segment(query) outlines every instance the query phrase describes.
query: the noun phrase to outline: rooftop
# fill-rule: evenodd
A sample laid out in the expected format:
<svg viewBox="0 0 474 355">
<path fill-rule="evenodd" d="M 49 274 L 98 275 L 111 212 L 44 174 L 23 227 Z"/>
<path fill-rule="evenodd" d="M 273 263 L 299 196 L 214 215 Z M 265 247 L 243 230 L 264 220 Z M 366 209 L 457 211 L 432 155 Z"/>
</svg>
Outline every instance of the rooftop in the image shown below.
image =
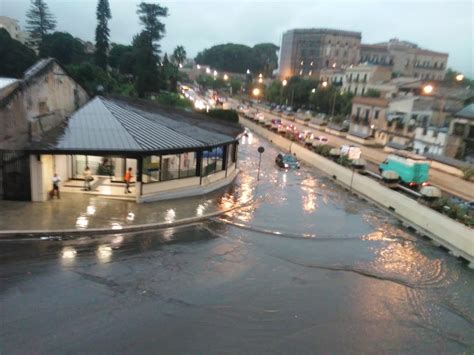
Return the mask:
<svg viewBox="0 0 474 355">
<path fill-rule="evenodd" d="M 466 106 L 455 114 L 456 117 L 463 118 L 474 119 L 474 103 L 472 103 Z"/>
<path fill-rule="evenodd" d="M 77 111 L 66 121 L 60 126 L 47 133 L 37 142 L 32 142 L 27 150 L 36 152 L 75 153 L 118 153 L 122 154 L 142 152 L 155 153 L 169 153 L 190 150 L 203 150 L 210 147 L 232 142 L 243 131 L 239 125 L 221 121 L 204 115 L 171 109 L 167 109 L 150 102 L 119 97 L 106 97 L 97 96 Z"/>
<path fill-rule="evenodd" d="M 355 96 L 353 100 L 353 104 L 359 104 L 371 106 L 388 107 L 388 100 L 381 98 L 369 97 L 359 96 Z"/>
<path fill-rule="evenodd" d="M 315 34 L 326 34 L 341 35 L 359 38 L 360 39 L 362 35 L 361 32 L 351 31 L 341 30 L 337 29 L 319 28 L 308 28 L 304 29 L 292 29 L 285 32 L 286 33 L 291 33 L 304 34 L 308 33 Z"/>
</svg>

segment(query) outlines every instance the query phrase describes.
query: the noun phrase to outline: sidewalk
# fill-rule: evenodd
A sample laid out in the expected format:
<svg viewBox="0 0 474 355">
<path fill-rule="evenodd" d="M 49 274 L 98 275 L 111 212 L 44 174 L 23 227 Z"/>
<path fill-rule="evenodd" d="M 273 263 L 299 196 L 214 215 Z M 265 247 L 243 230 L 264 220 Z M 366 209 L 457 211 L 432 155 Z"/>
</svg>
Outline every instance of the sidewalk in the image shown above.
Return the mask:
<svg viewBox="0 0 474 355">
<path fill-rule="evenodd" d="M 157 223 L 174 223 L 184 219 L 197 218 L 229 209 L 227 194 L 231 186 L 205 195 L 182 199 L 162 201 L 151 203 L 138 204 L 132 201 L 114 200 L 92 195 L 62 192 L 60 201 L 56 199 L 40 203 L 12 201 L 0 201 L 0 233 L 10 231 L 38 231 L 81 230 L 86 231 L 90 229 L 103 228 L 114 230 L 119 230 L 131 226 L 136 226 Z"/>
</svg>

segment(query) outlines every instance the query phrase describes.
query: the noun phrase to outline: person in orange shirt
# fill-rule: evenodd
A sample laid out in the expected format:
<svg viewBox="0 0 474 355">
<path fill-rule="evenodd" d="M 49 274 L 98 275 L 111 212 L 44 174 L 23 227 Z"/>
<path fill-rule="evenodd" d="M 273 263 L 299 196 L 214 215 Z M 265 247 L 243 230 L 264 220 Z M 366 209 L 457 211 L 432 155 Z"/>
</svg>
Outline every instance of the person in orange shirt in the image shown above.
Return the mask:
<svg viewBox="0 0 474 355">
<path fill-rule="evenodd" d="M 125 193 L 131 193 L 131 191 L 129 189 L 132 177 L 132 169 L 130 166 L 126 172 L 124 177 L 125 185 L 126 183 L 125 189 Z"/>
</svg>

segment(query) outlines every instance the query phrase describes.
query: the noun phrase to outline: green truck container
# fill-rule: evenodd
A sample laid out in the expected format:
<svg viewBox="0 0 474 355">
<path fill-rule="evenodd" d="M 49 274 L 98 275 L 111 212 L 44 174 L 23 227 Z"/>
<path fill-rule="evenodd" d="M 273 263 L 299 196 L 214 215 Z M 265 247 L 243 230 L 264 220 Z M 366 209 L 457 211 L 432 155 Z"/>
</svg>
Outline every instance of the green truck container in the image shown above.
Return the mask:
<svg viewBox="0 0 474 355">
<path fill-rule="evenodd" d="M 399 153 L 395 153 L 388 155 L 386 160 L 378 166 L 381 173 L 384 171 L 395 171 L 399 176 L 401 182 L 410 186 L 417 186 L 427 182 L 429 178 L 429 171 L 430 165 L 428 160 L 424 156 L 408 153 L 401 152 Z"/>
</svg>

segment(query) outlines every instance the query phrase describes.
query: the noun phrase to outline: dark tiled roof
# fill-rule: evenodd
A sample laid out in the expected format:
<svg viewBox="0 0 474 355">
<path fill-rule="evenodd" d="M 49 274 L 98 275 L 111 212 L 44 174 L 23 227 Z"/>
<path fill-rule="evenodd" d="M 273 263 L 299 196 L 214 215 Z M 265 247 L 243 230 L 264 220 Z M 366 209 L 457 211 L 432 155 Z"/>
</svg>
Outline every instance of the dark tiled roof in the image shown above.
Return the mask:
<svg viewBox="0 0 474 355">
<path fill-rule="evenodd" d="M 106 98 L 98 96 L 89 102 L 76 112 L 61 126 L 44 135 L 40 141 L 32 143 L 27 150 L 38 152 L 85 152 L 115 152 L 123 154 L 129 152 L 167 152 L 200 149 L 234 141 L 242 129 L 238 127 L 234 127 L 231 134 L 217 133 L 221 130 L 229 132 L 228 127 L 221 122 L 207 122 L 207 126 L 213 126 L 211 131 L 198 126 L 204 121 L 200 116 L 190 119 L 178 113 L 169 114 L 165 111 L 160 111 L 152 106 L 147 107 L 142 103 L 141 109 L 132 105 L 124 99 Z"/>
<path fill-rule="evenodd" d="M 456 117 L 465 118 L 474 119 L 474 103 L 473 103 L 466 106 L 455 114 Z"/>
</svg>

